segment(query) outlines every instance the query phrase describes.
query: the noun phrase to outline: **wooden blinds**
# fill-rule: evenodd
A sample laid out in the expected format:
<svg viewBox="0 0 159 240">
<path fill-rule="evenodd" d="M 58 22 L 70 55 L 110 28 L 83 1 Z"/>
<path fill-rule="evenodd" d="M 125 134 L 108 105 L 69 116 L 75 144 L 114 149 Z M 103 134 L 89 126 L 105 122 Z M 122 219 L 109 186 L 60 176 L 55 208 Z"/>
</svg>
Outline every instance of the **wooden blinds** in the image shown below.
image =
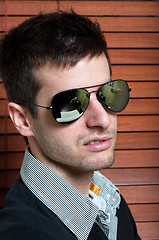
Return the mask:
<svg viewBox="0 0 159 240">
<path fill-rule="evenodd" d="M 97 19 L 107 39 L 113 70 L 113 79 L 121 78 L 127 80 L 132 89 L 130 102 L 125 111 L 118 115 L 118 135 L 115 156 L 116 161 L 112 168 L 100 171 L 107 177 L 116 184 L 127 201 L 137 224 L 138 230 L 142 238 L 146 240 L 159 239 L 159 135 L 159 33 L 159 1 L 35 1 L 12 0 L 8 1 L 0 1 L 0 39 L 4 33 L 12 27 L 17 25 L 27 18 L 40 12 L 50 12 L 57 9 L 68 10 L 71 6 L 77 13 L 87 15 L 93 20 Z M 18 177 L 25 147 L 25 143 L 23 139 L 16 130 L 8 117 L 6 97 L 2 82 L 0 80 L 0 206 L 3 207 L 5 195 L 11 185 Z"/>
</svg>

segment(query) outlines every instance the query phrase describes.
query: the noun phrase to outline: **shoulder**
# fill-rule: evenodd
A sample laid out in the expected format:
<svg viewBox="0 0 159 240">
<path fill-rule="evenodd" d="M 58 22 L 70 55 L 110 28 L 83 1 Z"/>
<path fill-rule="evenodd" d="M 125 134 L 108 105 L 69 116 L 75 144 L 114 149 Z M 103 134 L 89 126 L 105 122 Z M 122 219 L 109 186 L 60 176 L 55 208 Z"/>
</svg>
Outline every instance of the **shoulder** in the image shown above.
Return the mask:
<svg viewBox="0 0 159 240">
<path fill-rule="evenodd" d="M 57 216 L 44 205 L 41 201 L 36 198 L 24 184 L 20 178 L 12 187 L 8 193 L 6 199 L 5 206 L 0 212 L 0 232 L 1 240 L 29 240 L 59 240 L 63 239 L 70 240 L 76 239 L 72 233 L 65 226 Z"/>
</svg>

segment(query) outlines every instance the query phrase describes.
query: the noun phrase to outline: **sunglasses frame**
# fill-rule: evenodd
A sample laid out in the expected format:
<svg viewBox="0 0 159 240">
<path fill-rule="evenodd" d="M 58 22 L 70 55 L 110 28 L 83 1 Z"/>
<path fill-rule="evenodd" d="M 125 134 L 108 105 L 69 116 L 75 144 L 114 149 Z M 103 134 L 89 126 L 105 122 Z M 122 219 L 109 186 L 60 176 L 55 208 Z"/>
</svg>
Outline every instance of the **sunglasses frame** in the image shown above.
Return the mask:
<svg viewBox="0 0 159 240">
<path fill-rule="evenodd" d="M 54 95 L 52 99 L 52 101 L 54 97 L 60 93 L 68 92 L 74 90 L 85 90 L 88 94 L 89 92 L 89 95 L 94 92 L 97 92 L 99 89 L 95 91 L 88 92 L 86 89 L 89 88 L 87 89 L 97 87 L 101 87 L 106 84 L 108 83 L 103 83 L 105 84 L 100 84 L 92 86 L 85 87 L 79 88 L 70 89 L 62 91 Z M 51 110 L 53 108 L 52 105 L 48 107 L 36 104 L 31 104 L 38 107 L 44 108 L 48 110 Z M 117 80 L 112 80 L 114 81 L 109 81 L 112 82 Z"/>
<path fill-rule="evenodd" d="M 91 93 L 97 92 L 98 93 L 103 86 L 112 82 L 118 81 L 122 81 L 126 83 L 128 92 L 132 91 L 131 90 L 131 88 L 129 88 L 128 84 L 125 80 L 121 79 L 117 79 L 115 80 L 114 80 L 107 82 L 103 84 L 100 84 L 92 86 L 85 87 L 72 89 L 62 91 L 58 93 L 53 96 L 52 101 L 53 103 L 53 100 L 58 94 L 68 92 L 74 90 L 72 91 L 78 90 L 82 90 L 86 91 L 89 95 L 89 100 L 90 102 L 90 97 Z M 63 124 L 69 124 L 76 121 L 83 115 L 87 108 L 89 104 L 89 101 L 88 104 L 86 108 L 84 110 L 81 116 L 78 116 L 80 117 L 72 121 L 68 122 L 58 122 L 54 116 L 53 110 L 52 113 L 53 117 L 58 123 Z M 116 112 L 117 114 L 117 111 L 114 111 L 108 107 L 104 101 L 97 96 L 98 101 L 108 109 L 113 112 Z M 48 107 L 37 104 L 31 104 L 37 107 L 40 107 L 48 110 L 52 110 L 53 108 L 53 106 L 52 105 Z M 100 87 L 96 90 L 92 91 L 90 92 L 86 90 L 90 88 L 94 88 L 96 87 Z M 127 100 L 127 103 L 125 107 L 122 111 L 125 109 L 129 101 L 130 95 Z M 117 91 L 116 88 L 115 91 Z"/>
</svg>

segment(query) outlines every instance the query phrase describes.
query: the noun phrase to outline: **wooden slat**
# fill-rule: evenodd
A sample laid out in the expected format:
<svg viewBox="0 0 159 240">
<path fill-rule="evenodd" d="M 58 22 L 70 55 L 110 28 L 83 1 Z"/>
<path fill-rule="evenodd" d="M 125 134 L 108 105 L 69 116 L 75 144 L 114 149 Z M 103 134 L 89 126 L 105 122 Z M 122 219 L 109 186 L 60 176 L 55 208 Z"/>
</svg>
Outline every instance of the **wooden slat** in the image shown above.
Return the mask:
<svg viewBox="0 0 159 240">
<path fill-rule="evenodd" d="M 159 189 L 159 185 L 147 185 L 142 186 L 118 186 L 119 190 L 126 200 L 126 201 L 128 204 L 132 204 L 137 203 L 137 204 L 142 203 L 158 203 L 159 201 L 159 195 L 158 197 Z"/>
<path fill-rule="evenodd" d="M 108 52 L 109 53 L 112 64 L 159 64 L 159 50 L 157 49 L 109 49 Z"/>
<path fill-rule="evenodd" d="M 0 100 L 0 116 L 4 116 L 5 114 L 5 112 L 8 116 L 10 114 L 6 112 L 6 111 L 6 103 L 7 105 L 6 100 Z"/>
<path fill-rule="evenodd" d="M 132 132 L 131 134 L 129 133 L 118 133 L 117 140 L 116 149 L 132 149 L 147 149 L 145 148 L 151 149 L 151 148 L 155 149 L 159 148 L 159 132 L 139 132 L 141 133 Z M 7 139 L 7 144 L 8 150 L 9 152 L 16 151 L 24 151 L 24 150 L 26 146 L 25 141 L 24 141 L 22 136 L 18 135 L 8 135 L 6 141 Z M 4 152 L 6 150 L 5 147 L 6 147 L 5 142 L 5 137 L 6 136 L 2 135 L 0 137 L 0 152 Z"/>
<path fill-rule="evenodd" d="M 14 27 L 15 27 L 27 19 L 31 17 L 20 17 L 22 16 L 10 17 L 8 15 L 7 20 L 7 30 L 9 30 Z M 6 32 L 5 31 L 5 17 L 0 17 L 0 24 L 1 22 L 0 27 L 0 31 Z"/>
<path fill-rule="evenodd" d="M 109 49 L 108 52 L 109 53 L 112 64 L 159 64 L 159 50 L 153 49 Z"/>
<path fill-rule="evenodd" d="M 134 116 L 123 116 L 119 115 L 118 118 L 118 129 L 119 133 L 121 131 L 159 131 L 159 115 L 152 115 Z"/>
<path fill-rule="evenodd" d="M 115 161 L 112 167 L 113 168 L 126 168 L 145 167 L 159 167 L 159 163 L 158 159 L 159 153 L 159 149 L 147 150 L 116 150 L 115 153 Z M 22 166 L 21 165 L 23 158 L 24 153 L 22 152 L 16 152 L 12 153 L 10 152 L 8 153 L 0 153 L 0 160 L 1 158 L 0 165 L 0 169 L 5 169 L 6 167 L 10 169 L 18 169 Z"/>
<path fill-rule="evenodd" d="M 119 114 L 120 115 L 128 114 L 129 116 L 129 114 L 133 115 L 136 114 L 143 115 L 148 114 L 146 115 L 151 114 L 159 114 L 159 99 L 130 99 L 129 103 L 128 104 L 128 105 L 124 111 Z"/>
<path fill-rule="evenodd" d="M 119 189 L 126 200 L 128 204 L 132 204 L 137 203 L 135 204 L 152 203 L 158 203 L 158 198 L 159 186 L 157 185 L 145 185 L 143 186 L 118 186 Z M 16 180 L 19 175 L 18 171 L 15 171 L 15 174 L 11 174 L 13 175 L 9 178 L 8 185 L 10 185 Z"/>
<path fill-rule="evenodd" d="M 129 82 L 129 85 L 132 90 L 131 93 L 130 92 L 132 98 L 149 98 L 153 97 L 154 98 L 158 98 L 159 96 L 159 82 L 143 82 L 145 83 L 141 82 Z"/>
<path fill-rule="evenodd" d="M 154 115 L 159 114 L 159 99 L 130 99 L 129 103 L 125 110 L 118 115 L 132 115 L 136 114 L 145 115 Z M 1 100 L 0 103 L 0 116 L 4 116 L 4 115 L 5 106 L 4 108 L 5 100 Z"/>
<path fill-rule="evenodd" d="M 149 80 L 155 81 L 159 81 L 159 66 L 157 65 L 113 65 L 112 67 L 112 71 L 113 75 L 112 78 L 115 79 L 122 78 L 131 81 L 138 81 L 136 80 L 143 81 L 151 81 Z"/>
<path fill-rule="evenodd" d="M 159 149 L 147 150 L 116 150 L 115 153 L 115 161 L 112 167 L 113 168 L 126 168 L 145 167 L 159 167 L 159 163 L 158 159 L 159 153 Z M 23 152 L 16 152 L 12 153 L 10 152 L 8 153 L 0 153 L 0 169 L 5 169 L 6 167 L 9 169 L 20 169 L 24 154 Z"/>
<path fill-rule="evenodd" d="M 153 148 L 155 149 L 159 148 L 159 132 L 143 132 L 139 133 L 133 132 L 131 134 L 129 133 L 118 133 L 117 138 L 116 149 L 149 149 Z"/>
<path fill-rule="evenodd" d="M 159 131 L 159 116 L 157 115 L 152 115 L 130 116 L 126 116 L 118 115 L 118 132 L 125 131 L 125 132 L 134 131 Z M 18 133 L 17 129 L 16 129 L 11 120 L 12 119 L 8 119 L 0 118 L 0 134 L 4 134 L 6 129 L 6 123 L 7 125 L 7 132 L 13 134 Z"/>
<path fill-rule="evenodd" d="M 156 168 L 147 168 L 143 169 L 137 168 L 139 169 L 134 168 L 136 169 L 105 169 L 100 171 L 101 173 L 115 184 L 119 186 L 135 185 L 139 185 L 158 184 L 159 182 L 159 170 Z M 0 184 L 0 188 L 3 188 L 10 187 L 13 182 L 14 181 L 18 178 L 19 174 L 19 170 L 11 170 L 7 172 L 8 176 L 8 185 L 6 185 L 5 176 L 6 176 L 5 171 L 0 171 L 0 177 L 1 181 Z"/>
<path fill-rule="evenodd" d="M 159 96 L 159 82 L 141 82 L 137 81 L 139 82 L 129 82 L 129 85 L 131 89 L 132 90 L 130 94 L 132 98 L 149 98 L 153 97 L 154 98 L 158 98 Z M 6 97 L 6 93 L 5 91 L 2 83 L 0 83 L 0 98 L 4 98 Z"/>
<path fill-rule="evenodd" d="M 145 1 L 139 2 L 133 2 L 125 1 L 124 3 L 121 1 L 86 1 L 61 1 L 59 2 L 60 6 L 60 10 L 67 10 L 71 8 L 71 7 L 77 12 L 80 14 L 89 15 L 110 15 L 108 16 L 123 15 L 125 16 L 130 15 L 140 15 L 144 15 L 143 16 L 147 15 L 149 16 L 158 15 L 159 6 L 158 2 L 149 2 Z M 48 12 L 53 9 L 56 9 L 57 5 L 57 1 L 8 1 L 8 14 L 11 15 L 33 15 L 38 13 L 39 11 Z M 4 14 L 4 1 L 0 1 L 0 14 Z"/>
<path fill-rule="evenodd" d="M 158 184 L 159 182 L 159 169 L 155 168 L 147 168 L 143 169 L 139 168 L 138 169 L 134 168 L 136 169 L 105 169 L 100 171 L 102 174 L 115 184 L 119 186 L 138 185 Z M 14 181 L 18 178 L 19 174 L 19 170 L 9 170 L 8 172 L 4 170 L 5 171 L 0 171 L 0 177 L 1 181 L 0 184 L 0 188 L 3 188 L 10 187 L 13 182 Z M 8 176 L 8 183 L 6 183 L 6 172 Z"/>
<path fill-rule="evenodd" d="M 140 221 L 145 222 L 151 221 L 155 222 L 153 221 L 158 221 L 159 217 L 159 204 L 132 204 L 134 205 L 129 205 L 129 207 L 136 222 L 142 222 Z"/>
<path fill-rule="evenodd" d="M 118 186 L 119 189 L 126 200 L 128 204 L 132 204 L 137 203 L 135 204 L 152 203 L 158 203 L 158 198 L 159 186 L 157 185 L 151 185 L 147 186 L 145 185 L 143 186 Z M 19 175 L 20 174 L 16 171 L 14 175 L 12 175 L 12 180 L 10 177 L 9 182 L 11 185 L 16 179 Z"/>
<path fill-rule="evenodd" d="M 8 135 L 7 137 L 3 135 L 1 136 L 0 137 L 0 152 L 6 152 L 4 151 L 8 150 L 9 152 L 18 151 L 18 152 L 20 151 L 24 151 L 26 147 L 25 141 L 21 135 Z M 6 146 L 8 148 L 6 149 Z"/>
<path fill-rule="evenodd" d="M 4 152 L 6 153 L 0 153 L 0 169 L 20 169 L 21 167 L 22 162 L 24 155 L 24 153 L 23 152 L 19 152 L 15 153 L 17 152 L 10 153 Z"/>
<path fill-rule="evenodd" d="M 18 133 L 17 129 L 16 129 L 11 120 L 12 119 L 7 119 L 7 120 L 3 118 L 0 118 L 0 134 L 5 134 L 6 130 L 6 124 L 7 126 L 7 132 L 11 134 L 14 134 L 12 133 L 17 134 Z"/>
<path fill-rule="evenodd" d="M 1 81 L 0 86 L 0 99 L 5 98 L 6 98 L 6 93 L 3 85 Z"/>
<path fill-rule="evenodd" d="M 104 169 L 99 171 L 112 182 L 117 185 L 138 185 L 159 184 L 159 168 L 139 168 L 127 169 L 123 169 L 119 168 L 121 169 Z"/>
<path fill-rule="evenodd" d="M 159 149 L 154 149 L 150 150 L 144 149 L 146 150 L 116 150 L 115 153 L 115 161 L 112 167 L 113 168 L 121 168 L 142 167 L 159 167 L 159 163 L 158 159 L 159 153 Z"/>
<path fill-rule="evenodd" d="M 57 1 L 25 1 L 22 0 L 18 1 L 7 1 L 7 14 L 10 15 L 35 15 L 39 13 L 40 12 L 47 12 L 56 11 L 57 9 Z M 0 1 L 0 15 L 5 14 L 5 5 L 4 1 Z"/>
<path fill-rule="evenodd" d="M 159 81 L 159 66 L 157 65 L 112 65 L 113 74 L 112 78 L 115 79 L 123 78 L 123 79 L 131 81 L 151 81 L 149 80 L 155 81 Z M 1 83 L 1 78 L 0 81 Z"/>
<path fill-rule="evenodd" d="M 107 42 L 108 48 L 159 48 L 159 33 L 120 33 L 115 32 L 111 33 L 107 32 L 108 33 L 104 33 L 105 37 Z M 0 40 L 4 35 L 4 33 L 0 33 Z"/>
<path fill-rule="evenodd" d="M 123 132 L 138 131 L 159 131 L 159 115 L 152 115 L 134 116 L 125 116 L 119 115 L 118 118 L 118 132 L 125 131 Z M 6 130 L 6 123 L 7 125 L 7 132 L 10 134 L 17 134 L 18 132 L 17 130 L 10 119 L 8 119 L 0 118 L 0 134 L 4 134 Z"/>
<path fill-rule="evenodd" d="M 158 98 L 159 96 L 159 82 L 129 82 L 129 87 L 131 88 L 131 92 L 130 94 L 132 98 Z M 0 85 L 0 98 L 5 98 L 6 96 L 6 94 L 3 86 L 1 82 Z"/>
<path fill-rule="evenodd" d="M 80 14 L 89 15 L 110 15 L 108 16 L 122 15 L 127 16 L 132 15 L 136 16 L 137 15 L 150 15 L 148 16 L 154 15 L 158 15 L 159 8 L 159 4 L 155 2 L 149 4 L 145 1 L 141 2 L 133 2 L 125 1 L 123 4 L 123 1 L 60 1 L 60 9 L 65 10 L 66 10 L 72 7 L 72 8 Z"/>
<path fill-rule="evenodd" d="M 97 17 L 95 18 L 90 18 L 94 21 L 96 19 L 99 23 L 101 27 L 102 30 L 106 32 L 129 32 L 158 32 L 159 30 L 159 19 L 157 16 L 156 18 L 152 17 Z"/>
<path fill-rule="evenodd" d="M 146 185 L 158 184 L 159 180 L 159 169 L 157 168 L 145 168 L 141 169 L 139 168 L 137 169 L 108 169 L 100 170 L 101 173 L 111 181 L 119 187 L 120 186 L 143 185 L 141 186 Z M 5 188 L 10 187 L 15 180 L 19 177 L 19 170 L 3 170 L 5 171 L 0 171 L 0 180 L 1 178 L 0 184 L 0 188 Z M 6 173 L 8 176 L 8 180 L 6 183 Z"/>
<path fill-rule="evenodd" d="M 159 32 L 159 18 L 157 17 L 141 17 L 143 18 L 137 17 L 98 17 L 94 18 L 94 17 L 89 18 L 94 21 L 97 20 L 101 26 L 102 30 L 106 32 L 153 32 Z M 30 17 L 19 17 L 21 16 L 14 17 L 10 17 L 10 15 L 7 19 L 7 28 L 8 30 L 11 28 L 16 26 L 21 23 L 25 20 L 29 18 Z M 1 23 L 0 27 L 0 31 L 5 31 L 5 19 L 4 17 L 0 17 L 0 21 Z"/>
<path fill-rule="evenodd" d="M 137 223 L 138 233 L 139 231 L 140 236 L 142 239 L 143 240 L 158 240 L 159 238 L 159 222 L 152 222 L 148 223 Z"/>
<path fill-rule="evenodd" d="M 104 34 L 107 42 L 108 48 L 158 48 L 159 46 L 159 33 L 117 33 L 113 32 L 115 33 L 106 33 Z"/>
</svg>

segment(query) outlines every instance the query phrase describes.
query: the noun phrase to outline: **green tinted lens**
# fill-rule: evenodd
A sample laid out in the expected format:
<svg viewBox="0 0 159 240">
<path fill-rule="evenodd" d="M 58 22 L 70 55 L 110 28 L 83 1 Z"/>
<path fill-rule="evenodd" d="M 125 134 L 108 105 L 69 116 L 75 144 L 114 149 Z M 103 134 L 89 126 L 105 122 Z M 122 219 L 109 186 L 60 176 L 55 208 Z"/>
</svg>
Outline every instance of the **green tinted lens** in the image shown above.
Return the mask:
<svg viewBox="0 0 159 240">
<path fill-rule="evenodd" d="M 128 103 L 129 99 L 129 92 L 130 90 L 127 83 L 123 80 L 116 80 L 107 83 L 100 87 L 98 91 L 97 96 L 100 102 L 101 102 L 109 109 L 115 112 L 120 112 L 124 110 Z"/>
<path fill-rule="evenodd" d="M 89 103 L 89 93 L 84 89 L 72 89 L 74 90 L 69 90 L 61 92 L 57 94 L 53 97 L 52 104 L 52 112 L 53 116 L 57 122 L 64 124 L 68 124 L 73 122 L 80 118 L 83 114 L 87 107 Z"/>
</svg>

